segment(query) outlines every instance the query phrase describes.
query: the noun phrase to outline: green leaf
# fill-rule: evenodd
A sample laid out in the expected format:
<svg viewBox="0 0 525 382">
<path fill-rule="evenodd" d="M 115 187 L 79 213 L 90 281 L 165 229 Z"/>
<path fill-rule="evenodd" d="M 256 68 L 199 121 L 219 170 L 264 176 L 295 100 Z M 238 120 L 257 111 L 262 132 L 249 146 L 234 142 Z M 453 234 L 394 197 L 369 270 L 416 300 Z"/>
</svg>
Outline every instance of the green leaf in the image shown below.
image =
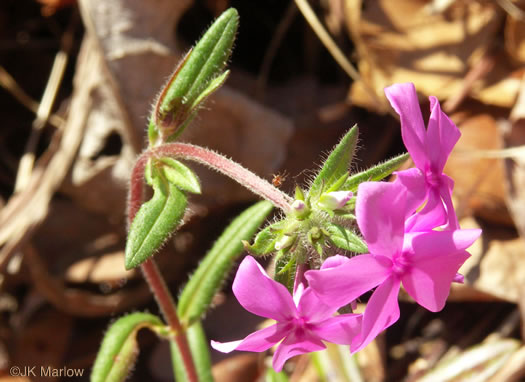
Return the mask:
<svg viewBox="0 0 525 382">
<path fill-rule="evenodd" d="M 208 344 L 208 341 L 199 320 L 186 329 L 186 335 L 196 370 L 199 382 L 213 382 L 213 377 L 211 371 L 211 362 Z M 188 379 L 182 358 L 178 348 L 174 341 L 170 340 L 170 346 L 173 368 L 176 381 L 187 381 Z"/>
<path fill-rule="evenodd" d="M 275 244 L 280 235 L 279 234 L 272 225 L 266 227 L 257 234 L 252 245 L 246 242 L 243 243 L 246 250 L 252 254 L 258 256 L 265 255 L 274 251 L 275 249 Z"/>
<path fill-rule="evenodd" d="M 226 79 L 227 75 L 224 69 L 231 52 L 238 25 L 238 14 L 235 9 L 231 8 L 221 14 L 210 27 L 196 45 L 186 56 L 177 68 L 168 83 L 162 91 L 152 116 L 159 133 L 168 141 L 172 140 L 182 132 L 183 128 L 194 115 L 199 104 L 213 92 L 219 88 Z M 155 138 L 157 134 L 150 132 L 149 136 Z M 151 140 L 150 145 L 156 143 Z"/>
<path fill-rule="evenodd" d="M 153 167 L 153 172 L 151 181 L 154 191 L 152 199 L 142 205 L 131 225 L 126 245 L 125 256 L 125 266 L 128 270 L 138 266 L 157 251 L 173 232 L 179 224 L 184 214 L 187 204 L 187 199 L 185 194 L 174 185 L 165 183 Z"/>
<path fill-rule="evenodd" d="M 358 136 L 358 128 L 355 124 L 335 147 L 324 163 L 319 173 L 313 182 L 308 194 L 311 197 L 319 197 L 322 191 L 328 189 L 343 176 L 348 172 L 353 158 Z"/>
<path fill-rule="evenodd" d="M 203 259 L 183 290 L 179 300 L 178 313 L 181 320 L 186 326 L 201 317 L 211 303 L 213 297 L 219 289 L 221 284 L 228 274 L 234 262 L 243 250 L 242 240 L 250 240 L 273 208 L 270 202 L 264 201 L 257 203 L 246 210 L 233 220 Z"/>
<path fill-rule="evenodd" d="M 344 190 L 352 191 L 356 191 L 360 183 L 370 181 L 378 181 L 383 179 L 388 176 L 397 169 L 411 156 L 407 153 L 397 156 L 381 164 L 375 166 L 367 170 L 351 176 L 347 179 L 342 188 Z"/>
<path fill-rule="evenodd" d="M 192 170 L 180 162 L 171 158 L 165 157 L 160 159 L 166 166 L 162 166 L 162 170 L 167 180 L 171 183 L 176 186 L 181 190 L 186 191 L 197 194 L 201 194 L 201 189 L 199 180 Z"/>
<path fill-rule="evenodd" d="M 112 324 L 105 335 L 94 364 L 91 375 L 91 382 L 115 382 L 125 380 L 138 355 L 138 348 L 136 340 L 137 332 L 142 328 L 148 328 L 154 331 L 161 330 L 164 326 L 159 318 L 150 314 L 137 312 L 122 317 Z"/>
<path fill-rule="evenodd" d="M 329 238 L 332 243 L 339 248 L 349 251 L 357 253 L 364 253 L 368 252 L 367 246 L 359 236 L 349 229 L 340 225 L 328 222 L 325 221 L 324 228 L 328 233 Z"/>
<path fill-rule="evenodd" d="M 225 83 L 229 75 L 229 70 L 227 70 L 221 74 L 217 77 L 211 80 L 209 84 L 206 88 L 202 90 L 200 94 L 191 106 L 191 110 L 195 110 L 198 106 Z"/>
</svg>

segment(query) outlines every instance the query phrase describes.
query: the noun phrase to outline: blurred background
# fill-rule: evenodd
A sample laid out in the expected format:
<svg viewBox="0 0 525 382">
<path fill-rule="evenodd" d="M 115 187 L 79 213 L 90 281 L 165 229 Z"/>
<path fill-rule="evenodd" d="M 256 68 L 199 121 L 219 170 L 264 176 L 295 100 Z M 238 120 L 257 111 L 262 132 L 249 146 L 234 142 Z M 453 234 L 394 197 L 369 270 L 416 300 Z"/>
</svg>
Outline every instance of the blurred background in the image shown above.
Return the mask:
<svg viewBox="0 0 525 382">
<path fill-rule="evenodd" d="M 126 187 L 133 163 L 145 143 L 145 128 L 154 98 L 183 54 L 223 10 L 234 6 L 240 13 L 240 27 L 226 85 L 212 97 L 181 139 L 218 150 L 270 181 L 276 173 L 285 178 L 281 188 L 288 193 L 309 178 L 345 131 L 357 122 L 360 128 L 360 145 L 352 170 L 359 170 L 403 152 L 399 123 L 384 97 L 383 88 L 396 82 L 415 82 L 424 115 L 428 118 L 428 95 L 436 95 L 463 134 L 444 171 L 455 179 L 455 202 L 462 228 L 483 227 L 483 237 L 470 250 L 472 256 L 461 270 L 467 282 L 453 287 L 447 308 L 434 315 L 402 296 L 400 321 L 352 360 L 345 348 L 332 348 L 312 360 L 307 356 L 296 357 L 288 366 L 289 381 L 525 381 L 524 315 L 525 303 L 525 2 L 516 0 L 319 0 L 305 1 L 177 0 L 1 0 L 0 11 L 0 381 L 25 381 L 39 378 L 9 377 L 10 366 L 47 366 L 85 369 L 86 380 L 104 332 L 112 320 L 129 311 L 159 312 L 139 272 L 124 270 Z M 204 168 L 191 164 L 202 180 L 204 195 L 191 198 L 191 217 L 156 258 L 174 294 L 186 283 L 189 274 L 229 221 L 256 199 L 237 184 Z M 232 340 L 248 334 L 261 321 L 240 309 L 226 284 L 204 323 L 209 339 Z M 141 352 L 130 381 L 172 381 L 168 346 L 144 330 L 139 336 Z M 226 357 L 214 352 L 216 381 L 249 381 L 275 377 L 266 374 L 267 355 L 238 353 Z"/>
</svg>

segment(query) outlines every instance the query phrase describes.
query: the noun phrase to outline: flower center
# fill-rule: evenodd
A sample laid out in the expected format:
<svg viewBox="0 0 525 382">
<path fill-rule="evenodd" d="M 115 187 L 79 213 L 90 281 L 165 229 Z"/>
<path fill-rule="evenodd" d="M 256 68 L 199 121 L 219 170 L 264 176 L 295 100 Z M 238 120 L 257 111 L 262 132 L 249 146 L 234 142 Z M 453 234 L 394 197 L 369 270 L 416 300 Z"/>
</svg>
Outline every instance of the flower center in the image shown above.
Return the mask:
<svg viewBox="0 0 525 382">
<path fill-rule="evenodd" d="M 409 271 L 409 270 L 411 266 L 409 260 L 403 251 L 395 254 L 392 259 L 392 270 L 396 275 L 401 277 L 402 276 Z"/>
<path fill-rule="evenodd" d="M 428 168 L 425 172 L 425 182 L 429 187 L 434 188 L 438 188 L 441 184 L 441 176 L 435 171 L 430 168 Z"/>
<path fill-rule="evenodd" d="M 432 188 L 438 188 L 441 184 L 441 176 L 439 175 L 434 171 L 430 168 L 425 171 L 425 181 L 428 186 Z"/>
<path fill-rule="evenodd" d="M 299 338 L 303 338 L 305 337 L 306 333 L 310 327 L 310 323 L 309 325 L 308 322 L 307 318 L 303 317 L 297 317 L 292 319 L 292 324 L 294 327 L 295 335 Z"/>
</svg>

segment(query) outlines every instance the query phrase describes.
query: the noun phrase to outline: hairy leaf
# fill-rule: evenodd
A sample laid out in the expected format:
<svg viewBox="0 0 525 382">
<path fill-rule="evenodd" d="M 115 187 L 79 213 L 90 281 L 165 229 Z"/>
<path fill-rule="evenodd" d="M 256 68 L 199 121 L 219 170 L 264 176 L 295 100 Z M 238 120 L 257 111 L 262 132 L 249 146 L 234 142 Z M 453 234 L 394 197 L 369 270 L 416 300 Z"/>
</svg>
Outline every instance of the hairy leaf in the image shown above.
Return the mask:
<svg viewBox="0 0 525 382">
<path fill-rule="evenodd" d="M 358 137 L 358 128 L 356 124 L 347 133 L 335 147 L 324 163 L 319 173 L 313 182 L 308 194 L 309 197 L 319 198 L 321 192 L 328 189 L 343 176 L 348 172 L 352 161 Z"/>
<path fill-rule="evenodd" d="M 159 98 L 152 117 L 155 122 L 150 129 L 158 129 L 157 133 L 153 132 L 149 133 L 150 138 L 155 138 L 159 135 L 164 136 L 166 141 L 172 140 L 181 133 L 183 129 L 194 115 L 199 104 L 222 85 L 227 77 L 227 73 L 224 69 L 231 52 L 238 25 L 238 14 L 235 9 L 231 8 L 221 14 L 210 27 L 196 45 L 186 56 L 176 69 L 170 80 L 163 90 Z M 151 146 L 155 143 L 150 141 Z"/>
<path fill-rule="evenodd" d="M 164 326 L 159 318 L 150 314 L 137 312 L 122 317 L 112 324 L 105 335 L 94 364 L 91 375 L 91 382 L 116 382 L 125 380 L 138 354 L 138 347 L 136 341 L 137 332 L 142 328 L 148 328 L 155 331 L 164 327 Z"/>
<path fill-rule="evenodd" d="M 199 180 L 193 171 L 186 166 L 180 162 L 172 158 L 165 157 L 159 160 L 165 164 L 162 168 L 163 173 L 169 182 L 176 186 L 181 190 L 186 191 L 197 194 L 201 194 L 201 189 Z"/>
<path fill-rule="evenodd" d="M 368 248 L 364 242 L 359 236 L 349 229 L 343 226 L 334 223 L 326 222 L 324 228 L 329 234 L 330 241 L 339 248 L 349 251 L 357 253 L 364 253 L 368 252 Z"/>
<path fill-rule="evenodd" d="M 138 266 L 156 252 L 168 238 L 180 223 L 187 205 L 187 199 L 185 194 L 172 184 L 167 184 L 154 170 L 152 176 L 151 180 L 154 191 L 152 199 L 142 205 L 131 225 L 126 245 L 125 256 L 125 266 L 128 270 Z"/>
<path fill-rule="evenodd" d="M 397 156 L 385 162 L 375 166 L 365 171 L 356 174 L 351 176 L 347 179 L 342 187 L 343 190 L 353 191 L 357 190 L 360 183 L 368 181 L 378 181 L 383 179 L 388 176 L 398 168 L 409 158 L 409 154 L 405 153 Z"/>
</svg>

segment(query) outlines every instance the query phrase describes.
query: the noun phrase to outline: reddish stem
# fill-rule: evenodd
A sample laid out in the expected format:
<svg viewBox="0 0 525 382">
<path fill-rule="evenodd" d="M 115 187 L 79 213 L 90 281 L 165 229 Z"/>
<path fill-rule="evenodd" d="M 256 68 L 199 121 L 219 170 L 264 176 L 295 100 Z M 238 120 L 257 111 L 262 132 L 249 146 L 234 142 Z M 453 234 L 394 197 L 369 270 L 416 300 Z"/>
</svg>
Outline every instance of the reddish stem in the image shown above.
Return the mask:
<svg viewBox="0 0 525 382">
<path fill-rule="evenodd" d="M 198 378 L 190 349 L 185 332 L 180 323 L 176 310 L 176 306 L 162 275 L 152 257 L 140 265 L 143 273 L 143 274 L 162 312 L 164 317 L 174 334 L 175 341 L 182 358 L 189 382 L 198 382 Z M 144 170 L 147 162 L 150 156 L 147 152 L 139 158 L 132 172 L 128 204 L 128 229 L 131 224 L 143 201 L 144 175 Z"/>
<path fill-rule="evenodd" d="M 235 162 L 211 150 L 194 145 L 176 142 L 178 143 L 168 143 L 153 149 L 153 155 L 161 157 L 166 156 L 190 160 L 200 163 L 218 171 L 238 182 L 243 186 L 280 208 L 285 212 L 290 212 L 290 205 L 293 201 L 289 196 L 282 192 L 271 184 Z M 142 155 L 150 155 L 152 154 L 146 153 Z"/>
</svg>

